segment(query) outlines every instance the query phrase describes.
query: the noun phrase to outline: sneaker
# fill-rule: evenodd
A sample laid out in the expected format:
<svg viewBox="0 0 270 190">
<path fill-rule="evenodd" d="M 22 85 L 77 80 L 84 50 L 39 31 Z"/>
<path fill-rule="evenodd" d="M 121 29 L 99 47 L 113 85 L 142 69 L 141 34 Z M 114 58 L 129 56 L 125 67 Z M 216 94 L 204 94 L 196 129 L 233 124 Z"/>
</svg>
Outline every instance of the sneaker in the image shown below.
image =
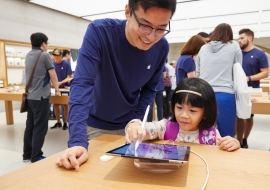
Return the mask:
<svg viewBox="0 0 270 190">
<path fill-rule="evenodd" d="M 29 158 L 23 158 L 23 162 L 30 162 L 32 160 Z"/>
<path fill-rule="evenodd" d="M 64 123 L 63 128 L 63 130 L 67 130 L 68 128 L 67 123 Z"/>
<path fill-rule="evenodd" d="M 39 157 L 38 161 L 42 160 L 46 158 L 45 156 L 40 156 L 42 157 Z"/>
<path fill-rule="evenodd" d="M 62 123 L 61 122 L 57 122 L 53 127 L 50 127 L 50 129 L 54 129 L 58 127 L 61 128 L 62 127 Z"/>
<path fill-rule="evenodd" d="M 247 139 L 243 139 L 242 145 L 241 148 L 246 148 L 247 149 L 248 148 Z"/>
</svg>

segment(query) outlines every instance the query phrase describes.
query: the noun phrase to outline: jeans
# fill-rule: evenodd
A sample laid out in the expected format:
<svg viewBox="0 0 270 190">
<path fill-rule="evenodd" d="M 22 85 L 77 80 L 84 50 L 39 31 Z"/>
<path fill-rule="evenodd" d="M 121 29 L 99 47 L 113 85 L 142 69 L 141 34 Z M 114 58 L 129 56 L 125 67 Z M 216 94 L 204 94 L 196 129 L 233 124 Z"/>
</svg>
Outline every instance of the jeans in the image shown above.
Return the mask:
<svg viewBox="0 0 270 190">
<path fill-rule="evenodd" d="M 42 149 L 44 142 L 48 129 L 48 120 L 50 108 L 49 99 L 43 99 L 41 100 L 27 100 L 27 115 L 26 126 L 24 134 L 23 157 L 25 159 L 31 159 L 31 162 L 36 162 L 43 154 Z"/>
<path fill-rule="evenodd" d="M 155 100 L 157 108 L 157 117 L 158 121 L 163 119 L 163 90 L 159 91 L 156 94 Z M 153 116 L 153 104 L 155 103 L 153 103 L 150 108 L 147 121 L 150 122 L 152 122 Z"/>
<path fill-rule="evenodd" d="M 236 118 L 236 111 L 235 98 L 234 94 L 216 92 L 215 94 L 217 102 L 217 121 L 218 129 L 220 133 L 221 137 L 228 136 L 234 137 L 235 126 Z"/>
</svg>

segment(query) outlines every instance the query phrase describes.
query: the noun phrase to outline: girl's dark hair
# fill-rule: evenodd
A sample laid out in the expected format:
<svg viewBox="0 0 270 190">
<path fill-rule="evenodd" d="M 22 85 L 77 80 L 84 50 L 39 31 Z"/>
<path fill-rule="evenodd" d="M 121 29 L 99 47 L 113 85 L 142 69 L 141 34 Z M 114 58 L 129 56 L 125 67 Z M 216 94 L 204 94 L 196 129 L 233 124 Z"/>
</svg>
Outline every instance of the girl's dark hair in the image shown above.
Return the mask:
<svg viewBox="0 0 270 190">
<path fill-rule="evenodd" d="M 137 10 L 139 5 L 143 8 L 144 12 L 146 12 L 149 8 L 154 7 L 164 8 L 172 11 L 172 13 L 171 18 L 175 12 L 176 8 L 176 0 L 129 0 L 129 5 L 134 11 Z"/>
<path fill-rule="evenodd" d="M 214 30 L 211 34 L 210 39 L 210 41 L 221 41 L 223 43 L 232 42 L 233 38 L 233 33 L 232 29 L 230 25 L 225 23 L 221 23 L 223 24 L 219 24 Z"/>
<path fill-rule="evenodd" d="M 208 83 L 202 79 L 198 78 L 184 78 L 177 86 L 172 96 L 171 100 L 172 112 L 172 116 L 171 121 L 176 122 L 175 114 L 174 110 L 175 106 L 176 103 L 181 104 L 188 104 L 194 107 L 204 108 L 204 115 L 202 120 L 199 124 L 198 128 L 205 128 L 205 129 L 209 128 L 215 124 L 217 115 L 217 106 L 216 101 L 215 94 L 212 88 L 209 83 Z M 198 95 L 186 92 L 181 92 L 177 93 L 175 92 L 179 90 L 188 90 L 197 92 L 201 94 L 203 96 L 198 96 Z"/>
<path fill-rule="evenodd" d="M 189 55 L 193 56 L 197 54 L 200 50 L 200 49 L 205 43 L 204 39 L 199 35 L 195 35 L 193 36 L 185 43 L 183 48 L 182 49 L 180 53 L 180 55 Z"/>
<path fill-rule="evenodd" d="M 45 34 L 38 32 L 37 33 L 33 33 L 30 37 L 32 47 L 33 46 L 40 47 L 44 41 L 46 44 L 48 40 L 48 38 Z"/>
</svg>

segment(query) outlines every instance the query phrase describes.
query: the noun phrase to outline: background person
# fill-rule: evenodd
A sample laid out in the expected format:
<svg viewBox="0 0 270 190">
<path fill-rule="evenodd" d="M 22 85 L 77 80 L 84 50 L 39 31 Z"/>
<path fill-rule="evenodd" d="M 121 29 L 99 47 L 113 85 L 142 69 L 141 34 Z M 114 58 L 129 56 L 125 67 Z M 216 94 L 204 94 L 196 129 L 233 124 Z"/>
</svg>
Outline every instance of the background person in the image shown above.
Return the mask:
<svg viewBox="0 0 270 190">
<path fill-rule="evenodd" d="M 218 130 L 219 130 L 221 137 L 228 136 L 234 137 L 236 114 L 236 109 L 234 92 L 232 79 L 233 63 L 239 62 L 242 66 L 242 54 L 241 50 L 239 46 L 233 39 L 233 33 L 230 24 L 222 23 L 217 26 L 212 33 L 210 37 L 210 42 L 204 45 L 200 50 L 198 56 L 198 64 L 196 68 L 196 76 L 205 80 L 212 86 L 216 96 L 218 112 L 217 119 Z"/>
<path fill-rule="evenodd" d="M 191 37 L 185 44 L 181 51 L 180 56 L 177 62 L 176 71 L 176 84 L 177 84 L 184 78 L 191 78 L 196 77 L 195 70 L 196 72 L 196 67 L 193 57 L 197 55 L 200 50 L 200 49 L 205 43 L 205 42 L 199 35 L 195 35 Z"/>
<path fill-rule="evenodd" d="M 251 29 L 246 28 L 239 31 L 239 43 L 241 50 L 242 48 L 243 60 L 243 69 L 245 72 L 247 80 L 248 86 L 250 86 L 254 88 L 260 88 L 260 80 L 267 77 L 268 75 L 269 69 L 268 59 L 264 51 L 258 49 L 253 46 L 254 33 Z M 242 149 L 243 148 L 248 148 L 247 139 L 252 129 L 253 124 L 253 120 L 254 114 L 251 114 L 251 117 L 248 119 L 241 119 L 237 117 L 237 121 L 236 128 L 237 138 L 241 144 Z"/>
<path fill-rule="evenodd" d="M 72 72 L 70 64 L 68 61 L 62 59 L 62 51 L 59 49 L 54 49 L 52 53 L 54 57 L 54 65 L 57 76 L 59 81 L 58 84 L 59 88 L 64 88 L 70 81 L 72 77 Z M 58 104 L 54 104 L 54 108 L 55 114 L 57 121 L 53 127 L 50 128 L 53 129 L 62 127 L 62 124 L 60 118 L 60 105 Z M 63 118 L 62 118 L 64 123 L 63 126 L 63 130 L 66 130 L 68 127 L 67 123 L 68 117 L 68 113 L 69 109 L 67 104 L 62 106 L 64 106 L 64 114 L 62 111 Z"/>
<path fill-rule="evenodd" d="M 33 33 L 30 37 L 32 49 L 26 56 L 25 61 L 25 67 L 26 85 L 28 84 L 34 65 L 40 52 L 43 51 L 38 61 L 33 77 L 31 84 L 28 91 L 27 100 L 27 114 L 26 127 L 24 132 L 23 159 L 24 163 L 28 161 L 35 162 L 45 158 L 43 155 L 42 149 L 47 132 L 48 128 L 48 122 L 50 107 L 49 101 L 50 99 L 50 80 L 55 86 L 55 94 L 60 97 L 60 92 L 57 85 L 58 81 L 57 76 L 55 72 L 54 66 L 49 53 L 46 53 L 48 46 L 48 38 L 45 34 L 41 33 Z"/>
</svg>

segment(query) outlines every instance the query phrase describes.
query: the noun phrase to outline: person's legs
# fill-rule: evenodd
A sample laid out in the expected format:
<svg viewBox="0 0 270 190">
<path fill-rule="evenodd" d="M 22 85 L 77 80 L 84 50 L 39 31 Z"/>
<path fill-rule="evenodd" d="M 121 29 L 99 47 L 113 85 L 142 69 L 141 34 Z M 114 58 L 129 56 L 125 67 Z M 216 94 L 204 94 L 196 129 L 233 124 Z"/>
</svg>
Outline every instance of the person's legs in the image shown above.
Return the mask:
<svg viewBox="0 0 270 190">
<path fill-rule="evenodd" d="M 251 118 L 247 119 L 246 120 L 246 124 L 244 130 L 244 136 L 243 141 L 241 141 L 243 145 L 243 148 L 248 148 L 247 139 L 252 129 L 253 125 L 253 115 Z"/>
<path fill-rule="evenodd" d="M 64 115 L 63 120 L 64 118 L 63 122 L 64 122 L 63 126 L 63 130 L 66 130 L 68 127 L 67 123 L 68 119 L 69 108 L 68 105 L 62 105 L 64 108 Z"/>
<path fill-rule="evenodd" d="M 157 112 L 157 117 L 158 121 L 162 120 L 163 118 L 163 91 L 158 91 L 156 95 L 155 102 L 156 100 Z"/>
<path fill-rule="evenodd" d="M 24 140 L 23 151 L 23 160 L 29 160 L 31 159 L 32 151 L 32 138 L 33 134 L 34 122 L 33 114 L 31 100 L 27 100 L 27 114 L 26 127 L 24 133 L 24 137 L 23 142 Z"/>
<path fill-rule="evenodd" d="M 238 140 L 241 144 L 242 147 L 243 133 L 244 135 L 245 121 L 244 119 L 241 119 L 237 117 L 236 120 L 236 135 Z"/>
<path fill-rule="evenodd" d="M 234 94 L 224 93 L 216 92 L 215 95 L 216 95 L 217 105 L 217 121 L 218 129 L 220 133 L 221 137 L 228 136 L 234 137 L 234 133 L 236 116 L 236 111 L 235 98 Z"/>
<path fill-rule="evenodd" d="M 33 100 L 33 106 L 34 126 L 33 130 L 32 147 L 32 151 L 31 162 L 35 162 L 39 160 L 39 159 L 43 154 L 42 150 L 41 150 L 43 146 L 46 134 L 47 134 L 48 128 L 48 115 L 50 108 L 49 103 L 49 99 L 44 99 L 40 100 Z"/>
<path fill-rule="evenodd" d="M 96 137 L 100 136 L 104 134 L 108 134 L 117 135 L 125 136 L 125 129 L 115 130 L 106 130 L 98 129 L 93 127 L 87 126 L 87 132 L 88 140 L 90 140 Z"/>
<path fill-rule="evenodd" d="M 170 112 L 170 95 L 171 87 L 165 87 L 166 93 L 166 98 L 165 96 L 167 111 L 166 109 L 167 112 L 166 114 L 168 119 Z"/>
<path fill-rule="evenodd" d="M 60 105 L 56 104 L 54 104 L 54 110 L 56 117 L 58 123 L 61 123 L 60 116 Z"/>
<path fill-rule="evenodd" d="M 62 121 L 65 122 L 65 117 L 66 119 L 65 115 L 66 117 L 65 113 L 65 109 L 64 105 L 60 105 L 61 115 L 62 117 Z"/>
<path fill-rule="evenodd" d="M 50 128 L 53 129 L 54 129 L 58 127 L 62 127 L 62 124 L 60 118 L 60 106 L 58 104 L 54 104 L 54 110 L 57 121 L 57 123 L 52 127 Z"/>
</svg>

